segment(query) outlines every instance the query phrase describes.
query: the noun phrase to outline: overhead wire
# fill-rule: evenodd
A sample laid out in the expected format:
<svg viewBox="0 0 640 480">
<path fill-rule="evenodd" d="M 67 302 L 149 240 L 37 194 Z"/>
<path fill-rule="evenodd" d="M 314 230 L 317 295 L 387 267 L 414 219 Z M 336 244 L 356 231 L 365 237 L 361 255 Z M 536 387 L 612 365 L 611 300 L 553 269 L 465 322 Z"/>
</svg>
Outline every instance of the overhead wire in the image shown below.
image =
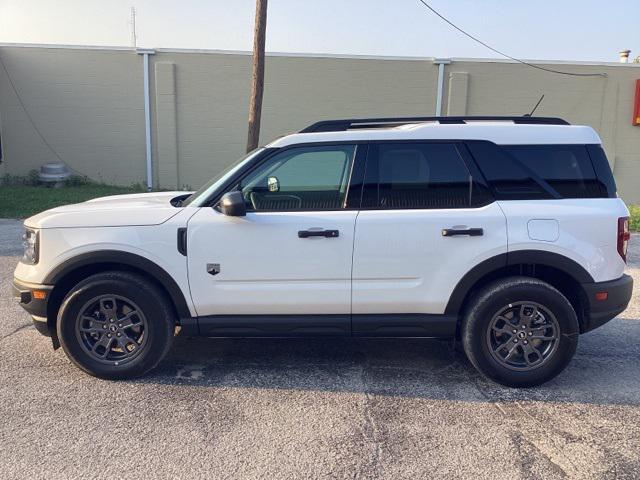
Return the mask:
<svg viewBox="0 0 640 480">
<path fill-rule="evenodd" d="M 442 20 L 455 29 L 464 35 L 488 49 L 506 58 L 532 68 L 552 73 L 570 76 L 583 77 L 605 77 L 608 75 L 602 72 L 600 73 L 595 72 L 591 73 L 567 72 L 540 66 L 517 58 L 509 55 L 491 46 L 458 26 L 436 10 L 424 0 L 418 0 L 421 4 Z"/>
</svg>

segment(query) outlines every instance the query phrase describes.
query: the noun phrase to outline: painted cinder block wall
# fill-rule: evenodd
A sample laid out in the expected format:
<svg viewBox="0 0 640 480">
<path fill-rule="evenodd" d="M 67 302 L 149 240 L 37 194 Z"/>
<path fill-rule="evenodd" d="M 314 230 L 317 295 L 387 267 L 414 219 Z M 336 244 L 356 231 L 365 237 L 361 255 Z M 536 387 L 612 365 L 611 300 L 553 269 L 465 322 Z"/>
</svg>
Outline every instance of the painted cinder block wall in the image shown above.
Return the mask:
<svg viewBox="0 0 640 480">
<path fill-rule="evenodd" d="M 22 174 L 58 157 L 79 173 L 107 183 L 126 185 L 145 182 L 145 137 L 142 56 L 129 48 L 0 45 L 0 55 L 14 85 L 0 65 L 0 127 L 3 156 L 0 173 Z M 562 117 L 573 123 L 592 125 L 601 135 L 618 183 L 620 195 L 629 203 L 640 203 L 640 127 L 631 126 L 634 86 L 640 75 L 640 65 L 609 63 L 549 63 L 545 66 L 575 73 L 596 72 L 606 74 L 594 77 L 559 76 L 514 63 L 494 60 L 454 59 L 445 68 L 443 112 L 449 115 L 518 115 L 528 112 L 544 93 L 545 99 L 535 114 Z M 152 121 L 152 150 L 155 186 L 163 188 L 197 188 L 244 153 L 252 56 L 245 52 L 195 51 L 160 49 L 150 56 L 150 93 Z M 342 117 L 434 115 L 436 102 L 438 69 L 431 58 L 401 58 L 271 54 L 267 57 L 261 143 L 297 130 L 317 120 Z M 26 112 L 15 93 L 14 86 L 26 108 Z"/>
</svg>

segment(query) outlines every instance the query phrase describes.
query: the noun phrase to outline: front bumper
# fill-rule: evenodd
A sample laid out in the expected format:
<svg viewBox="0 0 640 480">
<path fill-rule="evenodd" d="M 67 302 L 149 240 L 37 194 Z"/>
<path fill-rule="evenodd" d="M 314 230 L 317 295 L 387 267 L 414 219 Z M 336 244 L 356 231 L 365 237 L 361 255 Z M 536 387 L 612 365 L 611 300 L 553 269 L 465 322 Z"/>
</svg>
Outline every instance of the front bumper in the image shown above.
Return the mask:
<svg viewBox="0 0 640 480">
<path fill-rule="evenodd" d="M 602 325 L 615 317 L 626 309 L 631 299 L 633 287 L 633 278 L 626 274 L 621 277 L 612 281 L 588 283 L 582 284 L 587 300 L 585 307 L 583 328 L 582 333 L 590 331 Z M 606 299 L 597 299 L 603 297 L 602 293 L 606 293 Z"/>
<path fill-rule="evenodd" d="M 44 335 L 51 336 L 47 321 L 47 305 L 53 286 L 47 285 L 36 284 L 24 282 L 14 278 L 13 283 L 13 295 L 17 300 L 22 308 L 23 308 L 31 315 L 37 330 Z"/>
</svg>

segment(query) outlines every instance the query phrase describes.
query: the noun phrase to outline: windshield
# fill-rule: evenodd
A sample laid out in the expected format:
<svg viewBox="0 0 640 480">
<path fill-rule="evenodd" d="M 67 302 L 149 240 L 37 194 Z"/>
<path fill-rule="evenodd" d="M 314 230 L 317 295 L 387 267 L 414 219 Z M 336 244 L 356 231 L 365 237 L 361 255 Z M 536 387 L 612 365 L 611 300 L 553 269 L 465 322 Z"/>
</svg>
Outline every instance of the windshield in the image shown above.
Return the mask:
<svg viewBox="0 0 640 480">
<path fill-rule="evenodd" d="M 182 206 L 192 205 L 195 206 L 199 206 L 217 189 L 222 185 L 248 162 L 253 158 L 264 150 L 264 148 L 259 148 L 250 152 L 227 168 L 217 176 L 213 178 L 199 189 L 182 202 Z"/>
</svg>

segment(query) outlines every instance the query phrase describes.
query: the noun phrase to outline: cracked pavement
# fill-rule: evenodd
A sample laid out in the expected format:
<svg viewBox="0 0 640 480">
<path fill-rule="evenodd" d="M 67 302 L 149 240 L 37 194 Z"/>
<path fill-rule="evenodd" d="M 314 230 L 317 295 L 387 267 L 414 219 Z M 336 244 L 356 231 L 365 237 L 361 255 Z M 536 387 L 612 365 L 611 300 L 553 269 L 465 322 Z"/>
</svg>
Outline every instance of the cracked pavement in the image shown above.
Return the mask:
<svg viewBox="0 0 640 480">
<path fill-rule="evenodd" d="M 54 352 L 48 339 L 36 333 L 27 314 L 11 298 L 11 277 L 20 253 L 20 222 L 0 219 L 0 478 L 139 478 L 494 478 L 586 479 L 640 477 L 640 301 L 637 288 L 633 305 L 618 319 L 580 338 L 579 350 L 569 368 L 555 380 L 537 389 L 519 390 L 505 388 L 484 380 L 449 343 L 435 340 L 333 339 L 254 340 L 242 339 L 177 339 L 167 359 L 151 375 L 135 381 L 107 382 L 87 376 L 70 364 L 61 350 Z M 640 236 L 633 235 L 629 271 L 640 286 Z"/>
</svg>

